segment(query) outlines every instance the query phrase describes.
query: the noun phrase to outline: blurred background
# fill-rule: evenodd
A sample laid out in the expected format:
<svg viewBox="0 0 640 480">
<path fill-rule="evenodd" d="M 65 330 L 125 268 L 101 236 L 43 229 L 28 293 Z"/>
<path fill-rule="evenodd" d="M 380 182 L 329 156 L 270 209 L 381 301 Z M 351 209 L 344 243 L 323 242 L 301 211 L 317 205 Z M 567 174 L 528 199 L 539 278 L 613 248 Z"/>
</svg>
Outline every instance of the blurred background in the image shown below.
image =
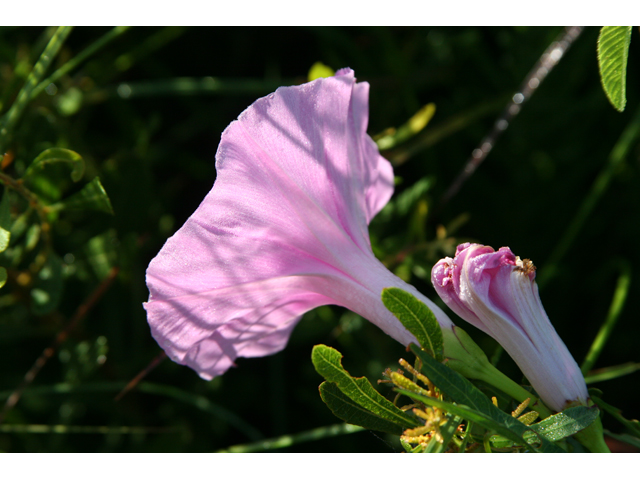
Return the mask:
<svg viewBox="0 0 640 480">
<path fill-rule="evenodd" d="M 629 57 L 627 109 L 619 114 L 609 103 L 601 88 L 596 55 L 598 28 L 586 28 L 497 141 L 486 160 L 448 202 L 442 198 L 536 62 L 563 28 L 121 28 L 73 28 L 45 76 L 54 72 L 97 43 L 100 48 L 59 77 L 27 105 L 6 149 L 1 172 L 17 180 L 41 152 L 54 146 L 74 150 L 87 164 L 79 182 L 69 180 L 69 168 L 50 166 L 27 186 L 48 206 L 83 191 L 83 204 L 72 209 L 70 202 L 51 218 L 50 231 L 40 232 L 36 215 L 18 195 L 11 205 L 12 240 L 0 259 L 9 279 L 0 292 L 0 403 L 14 398 L 0 425 L 0 452 L 206 452 L 340 423 L 320 400 L 317 388 L 322 380 L 309 360 L 313 344 L 325 343 L 343 352 L 345 366 L 353 376 L 366 375 L 373 383 L 405 353 L 403 347 L 352 312 L 326 306 L 308 313 L 296 328 L 287 348 L 278 355 L 259 359 L 238 359 L 236 368 L 208 383 L 191 370 L 164 359 L 117 402 L 115 396 L 162 353 L 150 334 L 142 304 L 148 298 L 144 270 L 166 240 L 190 215 L 215 183 L 214 155 L 223 129 L 254 101 L 281 86 L 304 83 L 313 64 L 319 61 L 335 70 L 347 66 L 371 85 L 369 134 L 380 140 L 428 104 L 435 104 L 435 114 L 424 129 L 382 153 L 393 162 L 398 185 L 393 201 L 370 225 L 374 253 L 394 272 L 436 301 L 429 279 L 431 266 L 465 240 L 510 249 L 536 264 L 544 309 L 579 364 L 609 312 L 616 288 L 627 296 L 616 326 L 594 369 L 639 361 L 640 225 L 639 72 L 637 31 L 633 32 Z M 55 30 L 51 28 L 1 28 L 0 33 L 0 109 L 6 114 Z M 384 434 L 361 432 L 292 445 L 279 451 L 342 452 L 401 451 L 400 443 Z M 638 418 L 637 388 L 640 373 L 588 385 L 604 391 L 603 400 L 621 409 L 626 418 Z M 507 354 L 499 355 L 496 342 L 457 319 L 509 376 L 523 382 L 521 374 Z M 19 389 L 27 372 L 61 332 L 63 336 L 35 378 Z M 33 266 L 43 248 L 51 249 L 44 276 Z M 113 214 L 100 189 L 82 190 L 97 177 L 111 203 Z M 605 415 L 604 427 L 623 434 L 622 426 Z M 379 389 L 393 398 L 387 385 Z"/>
</svg>

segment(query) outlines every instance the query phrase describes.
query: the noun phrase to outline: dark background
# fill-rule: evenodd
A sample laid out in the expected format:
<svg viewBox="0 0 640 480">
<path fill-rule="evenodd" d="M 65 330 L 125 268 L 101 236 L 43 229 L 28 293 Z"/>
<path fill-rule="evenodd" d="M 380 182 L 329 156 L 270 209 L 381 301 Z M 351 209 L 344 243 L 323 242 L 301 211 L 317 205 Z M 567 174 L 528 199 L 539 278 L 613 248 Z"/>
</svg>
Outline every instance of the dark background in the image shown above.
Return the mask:
<svg viewBox="0 0 640 480">
<path fill-rule="evenodd" d="M 442 196 L 544 50 L 562 32 L 561 28 L 131 28 L 58 82 L 55 96 L 44 93 L 29 105 L 11 146 L 17 160 L 5 172 L 14 176 L 46 147 L 57 146 L 78 151 L 88 164 L 83 183 L 99 175 L 116 213 L 63 212 L 53 226 L 54 249 L 65 260 L 65 285 L 59 307 L 44 315 L 34 315 L 20 286 L 10 283 L 0 291 L 0 392 L 3 403 L 42 352 L 114 267 L 119 266 L 118 278 L 65 340 L 9 413 L 3 425 L 107 426 L 104 433 L 20 433 L 0 430 L 0 451 L 170 451 L 207 452 L 263 438 L 291 434 L 339 422 L 323 404 L 316 390 L 321 381 L 310 361 L 311 346 L 322 342 L 341 350 L 349 373 L 375 380 L 404 353 L 403 347 L 357 316 L 335 307 L 323 307 L 305 315 L 282 354 L 260 359 L 239 359 L 237 368 L 207 383 L 190 370 L 166 359 L 120 401 L 113 401 L 117 393 L 161 352 L 149 333 L 142 304 L 149 296 L 143 279 L 146 266 L 167 239 L 193 212 L 215 181 L 214 156 L 222 130 L 256 99 L 280 86 L 305 82 L 311 65 L 319 60 L 334 69 L 351 66 L 359 80 L 371 84 L 369 132 L 371 136 L 403 123 L 423 105 L 433 102 L 438 110 L 423 133 L 385 154 L 392 160 L 411 146 L 412 154 L 394 169 L 401 181 L 395 199 L 425 177 L 430 185 L 405 211 L 381 214 L 370 227 L 375 251 L 393 270 L 435 301 L 428 277 L 432 264 L 464 241 L 511 247 L 515 254 L 535 261 L 540 279 L 547 269 L 555 274 L 541 283 L 541 296 L 550 319 L 580 364 L 608 311 L 618 277 L 625 267 L 633 272 L 628 298 L 617 325 L 595 368 L 638 361 L 639 266 L 640 151 L 635 141 L 567 252 L 551 266 L 548 262 L 625 128 L 638 113 L 638 33 L 634 30 L 629 57 L 627 109 L 616 113 L 601 89 L 596 56 L 597 27 L 586 29 L 498 141 L 485 162 L 448 204 L 438 209 Z M 0 89 L 5 113 L 52 32 L 41 28 L 0 29 Z M 398 451 L 400 445 L 383 434 L 360 433 L 292 446 L 284 451 Z M 627 418 L 638 417 L 638 373 L 592 385 L 604 391 L 604 400 L 622 409 Z M 210 77 L 241 87 L 241 80 L 255 80 L 254 87 L 177 93 L 166 88 L 177 77 Z M 81 27 L 74 29 L 53 65 L 60 66 L 111 29 Z M 491 356 L 498 344 L 459 320 Z M 518 381 L 522 375 L 505 353 L 497 365 Z M 604 427 L 621 434 L 621 426 L 605 416 Z M 128 84 L 132 93 L 127 99 L 117 93 L 122 83 Z M 441 225 L 447 229 L 443 240 L 435 235 Z M 138 427 L 133 434 L 120 427 Z"/>
</svg>

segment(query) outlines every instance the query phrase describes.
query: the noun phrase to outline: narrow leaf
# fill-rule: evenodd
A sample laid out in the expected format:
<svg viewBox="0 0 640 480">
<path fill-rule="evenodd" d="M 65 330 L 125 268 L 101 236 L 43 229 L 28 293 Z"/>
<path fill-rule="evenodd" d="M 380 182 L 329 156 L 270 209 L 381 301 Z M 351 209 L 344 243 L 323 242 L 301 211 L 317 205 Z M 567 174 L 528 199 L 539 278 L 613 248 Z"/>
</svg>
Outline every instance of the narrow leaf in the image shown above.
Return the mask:
<svg viewBox="0 0 640 480">
<path fill-rule="evenodd" d="M 578 406 L 567 409 L 530 426 L 532 430 L 542 435 L 550 441 L 555 442 L 572 435 L 586 428 L 598 418 L 599 410 L 595 407 Z"/>
<path fill-rule="evenodd" d="M 443 350 L 443 337 L 441 329 L 434 314 L 426 305 L 404 290 L 397 288 L 384 288 L 381 297 L 386 308 L 398 318 L 403 325 L 414 335 L 419 342 L 422 348 L 432 353 L 437 361 L 442 361 L 444 357 Z"/>
<path fill-rule="evenodd" d="M 590 371 L 585 377 L 585 382 L 588 384 L 609 380 L 633 373 L 640 370 L 640 363 L 634 362 L 628 362 L 623 364 Z"/>
<path fill-rule="evenodd" d="M 608 404 L 599 397 L 592 394 L 591 398 L 598 406 L 601 409 L 608 413 L 615 418 L 623 425 L 633 432 L 636 436 L 640 437 L 640 422 L 635 419 L 629 420 L 624 417 L 621 410 Z"/>
<path fill-rule="evenodd" d="M 427 397 L 407 390 L 396 389 L 401 393 L 423 403 L 440 409 L 481 426 L 490 431 L 495 431 L 501 435 L 509 439 L 516 444 L 532 448 L 535 451 L 545 452 L 549 453 L 554 452 L 563 452 L 560 448 L 552 444 L 541 438 L 532 438 L 537 436 L 534 432 L 530 431 L 526 426 L 507 414 L 494 407 L 499 412 L 505 415 L 505 421 L 507 417 L 511 419 L 512 423 L 508 426 L 504 423 L 496 419 L 491 416 L 465 405 L 459 405 L 450 403 L 431 397 Z M 542 442 L 542 447 L 537 447 L 534 443 L 540 443 L 540 439 Z M 524 436 L 531 437 L 526 442 Z"/>
<path fill-rule="evenodd" d="M 4 267 L 0 267 L 0 288 L 2 288 L 6 283 L 8 277 L 7 272 L 7 271 Z"/>
<path fill-rule="evenodd" d="M 605 26 L 601 29 L 598 41 L 597 54 L 598 58 L 601 80 L 605 92 L 612 105 L 620 112 L 624 111 L 626 104 L 626 75 L 628 58 L 628 54 L 632 30 L 632 26 Z"/>
<path fill-rule="evenodd" d="M 320 394 L 323 401 L 327 405 L 334 415 L 347 423 L 360 426 L 370 430 L 380 431 L 397 435 L 401 434 L 402 428 L 396 424 L 388 421 L 377 416 L 353 401 L 343 393 L 336 384 L 328 382 L 323 382 L 319 388 Z"/>
<path fill-rule="evenodd" d="M 513 440 L 523 442 L 524 433 L 531 430 L 515 418 L 496 407 L 489 398 L 485 395 L 468 380 L 445 365 L 436 361 L 415 345 L 409 346 L 414 354 L 423 362 L 422 371 L 444 394 L 449 396 L 454 402 L 459 403 L 458 407 L 466 406 L 467 410 L 476 412 L 475 418 L 469 418 L 458 411 L 441 407 L 449 412 L 494 430 L 504 436 Z M 541 437 L 541 451 L 558 451 L 558 448 L 548 442 L 545 438 Z M 511 434 L 505 434 L 506 429 Z M 518 436 L 518 440 L 515 439 L 514 435 Z M 495 427 L 500 424 L 500 428 Z M 487 426 L 490 422 L 491 427 Z"/>
<path fill-rule="evenodd" d="M 432 448 L 431 453 L 440 453 L 445 451 L 450 442 L 458 428 L 463 419 L 457 416 L 451 416 L 447 422 L 444 426 L 440 427 L 440 431 L 442 436 L 443 441 L 438 443 L 432 447 L 431 444 L 428 446 Z"/>
<path fill-rule="evenodd" d="M 373 413 L 385 419 L 404 427 L 413 427 L 421 425 L 415 418 L 404 412 L 376 391 L 365 377 L 353 378 L 344 368 L 341 363 L 342 354 L 333 348 L 323 345 L 316 345 L 312 352 L 312 360 L 316 371 L 328 381 L 337 384 L 338 388 L 348 397 L 356 403 Z"/>
<path fill-rule="evenodd" d="M 39 171 L 43 168 L 50 164 L 57 163 L 68 163 L 72 169 L 71 174 L 71 179 L 75 182 L 79 181 L 82 177 L 84 173 L 85 167 L 84 161 L 80 155 L 74 151 L 62 148 L 50 148 L 39 154 L 33 161 L 25 173 L 24 178 L 28 177 Z"/>
</svg>

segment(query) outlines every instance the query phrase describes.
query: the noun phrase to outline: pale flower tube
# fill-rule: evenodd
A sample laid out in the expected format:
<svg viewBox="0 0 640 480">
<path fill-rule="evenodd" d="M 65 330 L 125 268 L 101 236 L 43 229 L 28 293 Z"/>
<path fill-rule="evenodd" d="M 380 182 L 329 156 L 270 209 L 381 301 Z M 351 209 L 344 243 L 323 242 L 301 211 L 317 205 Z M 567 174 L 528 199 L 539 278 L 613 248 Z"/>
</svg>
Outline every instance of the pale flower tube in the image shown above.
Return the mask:
<svg viewBox="0 0 640 480">
<path fill-rule="evenodd" d="M 458 246 L 455 257 L 442 259 L 432 269 L 432 282 L 439 296 L 459 316 L 497 340 L 515 361 L 541 398 L 548 406 L 558 412 L 571 405 L 587 405 L 588 395 L 586 385 L 580 369 L 552 325 L 542 305 L 535 280 L 535 268 L 530 260 L 522 260 L 514 255 L 508 247 L 502 247 L 497 252 L 488 246 L 466 243 Z"/>
<path fill-rule="evenodd" d="M 366 133 L 368 118 L 368 83 L 356 83 L 352 70 L 342 69 L 336 76 L 293 87 L 285 87 L 255 102 L 224 130 L 216 156 L 216 183 L 195 212 L 167 242 L 148 267 L 146 281 L 151 294 L 145 306 L 152 335 L 173 361 L 190 366 L 205 380 L 224 373 L 238 357 L 259 357 L 282 351 L 302 314 L 320 305 L 333 304 L 344 306 L 370 321 L 403 345 L 417 341 L 381 303 L 381 290 L 386 287 L 398 287 L 410 292 L 431 308 L 443 329 L 453 330 L 453 324 L 439 307 L 386 269 L 372 254 L 367 225 L 393 194 L 393 172 L 390 163 L 379 154 L 376 145 Z"/>
</svg>

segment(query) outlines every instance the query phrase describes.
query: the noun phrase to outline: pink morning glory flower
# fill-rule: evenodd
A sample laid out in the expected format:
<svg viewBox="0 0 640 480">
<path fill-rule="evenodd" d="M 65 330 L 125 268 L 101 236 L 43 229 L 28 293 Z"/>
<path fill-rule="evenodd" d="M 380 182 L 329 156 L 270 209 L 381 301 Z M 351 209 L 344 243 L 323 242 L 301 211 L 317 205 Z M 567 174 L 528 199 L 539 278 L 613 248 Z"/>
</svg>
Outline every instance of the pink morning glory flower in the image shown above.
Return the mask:
<svg viewBox="0 0 640 480">
<path fill-rule="evenodd" d="M 206 380 L 225 372 L 237 357 L 260 357 L 281 351 L 302 314 L 320 305 L 333 304 L 344 306 L 370 321 L 404 345 L 417 341 L 381 303 L 381 290 L 386 287 L 398 287 L 408 291 L 431 307 L 442 326 L 454 327 L 450 320 L 437 306 L 387 270 L 372 254 L 367 225 L 388 201 L 393 192 L 393 172 L 390 163 L 379 154 L 374 142 L 366 133 L 368 118 L 368 83 L 356 83 L 352 70 L 342 69 L 334 77 L 321 79 L 299 86 L 281 88 L 254 103 L 224 130 L 216 156 L 216 183 L 195 212 L 167 242 L 148 266 L 146 280 L 151 295 L 145 305 L 152 334 L 171 359 L 194 369 Z"/>
<path fill-rule="evenodd" d="M 557 412 L 573 404 L 587 405 L 588 394 L 583 376 L 577 364 L 551 324 L 541 302 L 535 280 L 535 268 L 530 260 L 522 260 L 514 255 L 508 247 L 502 247 L 497 252 L 488 246 L 466 243 L 458 246 L 455 257 L 442 259 L 432 269 L 432 281 L 437 293 L 452 310 L 462 318 L 497 340 L 512 357 L 545 403 Z"/>
</svg>

